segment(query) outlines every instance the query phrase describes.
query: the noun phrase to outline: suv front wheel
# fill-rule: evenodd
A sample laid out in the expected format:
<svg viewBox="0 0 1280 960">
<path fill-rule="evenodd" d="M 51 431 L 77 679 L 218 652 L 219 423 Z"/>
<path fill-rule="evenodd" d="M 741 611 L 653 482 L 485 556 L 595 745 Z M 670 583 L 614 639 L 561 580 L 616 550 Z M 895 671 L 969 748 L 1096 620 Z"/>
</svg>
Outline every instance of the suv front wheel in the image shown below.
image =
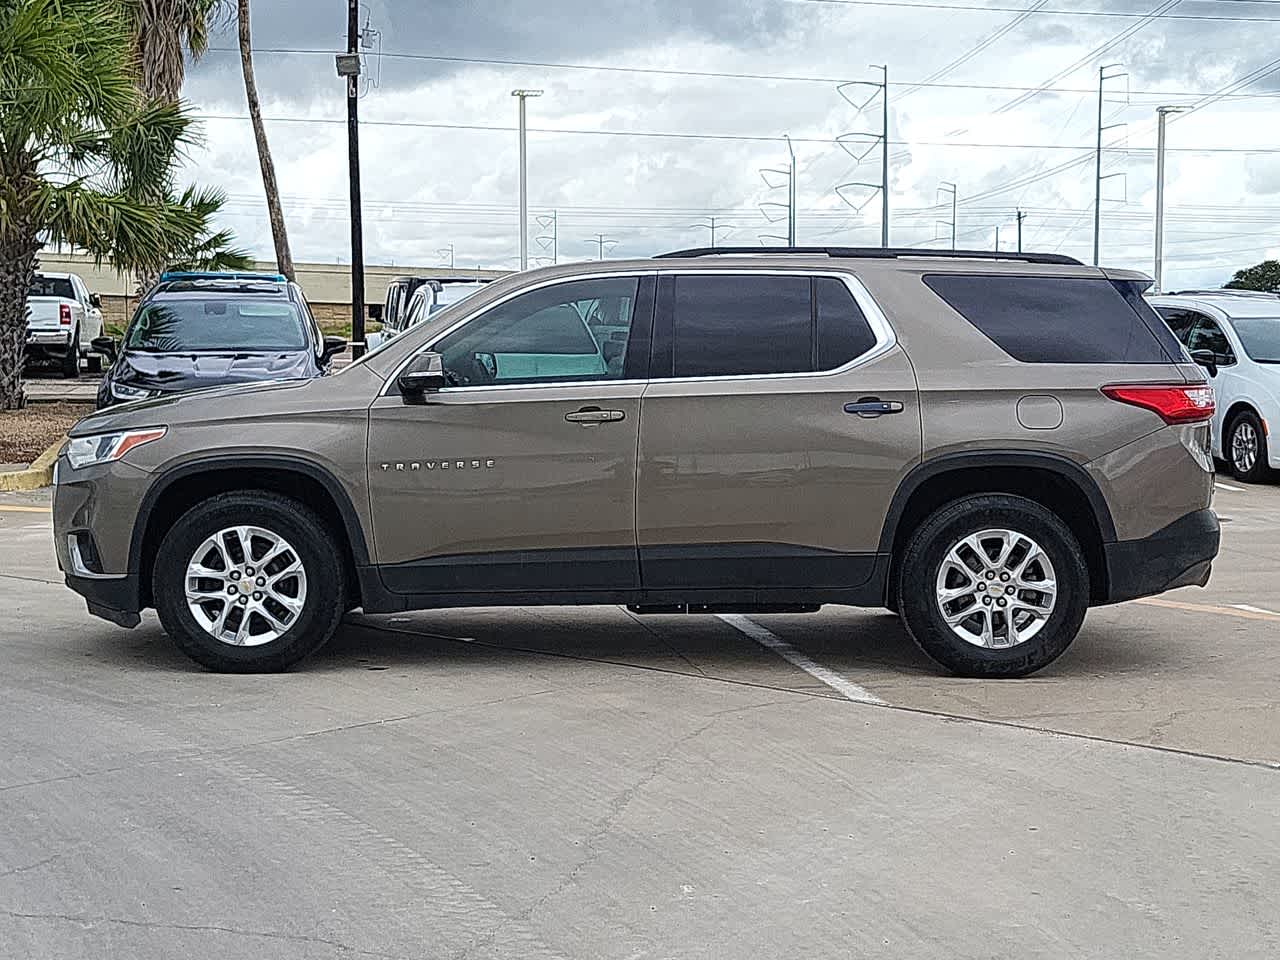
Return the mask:
<svg viewBox="0 0 1280 960">
<path fill-rule="evenodd" d="M 193 659 L 212 670 L 239 673 L 282 671 L 322 646 L 334 633 L 343 614 L 346 593 L 341 551 L 320 516 L 302 503 L 274 493 L 252 491 L 218 495 L 186 511 L 166 534 L 154 562 L 153 593 L 160 622 L 179 647 Z"/>
<path fill-rule="evenodd" d="M 1048 665 L 1065 651 L 1080 629 L 1088 605 L 1090 581 L 1082 550 L 1072 532 L 1056 515 L 1032 501 L 1018 496 L 993 494 L 970 497 L 938 509 L 913 533 L 903 557 L 899 584 L 901 612 L 908 631 L 924 652 L 944 667 L 960 676 L 1000 678 L 1025 676 Z"/>
</svg>

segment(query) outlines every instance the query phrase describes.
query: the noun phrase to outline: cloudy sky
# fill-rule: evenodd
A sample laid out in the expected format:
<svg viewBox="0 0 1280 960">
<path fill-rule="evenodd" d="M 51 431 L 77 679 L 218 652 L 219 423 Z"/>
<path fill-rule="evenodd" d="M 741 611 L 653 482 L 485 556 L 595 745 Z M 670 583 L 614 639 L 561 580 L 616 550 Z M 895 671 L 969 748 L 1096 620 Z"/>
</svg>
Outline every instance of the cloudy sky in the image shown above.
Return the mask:
<svg viewBox="0 0 1280 960">
<path fill-rule="evenodd" d="M 1091 257 L 1098 69 L 1121 75 L 1106 83 L 1102 221 L 1102 261 L 1151 271 L 1156 105 L 1199 106 L 1168 124 L 1166 287 L 1220 284 L 1237 268 L 1280 253 L 1279 0 L 539 0 L 371 0 L 365 10 L 381 41 L 364 66 L 378 81 L 360 101 L 366 259 L 377 264 L 438 265 L 453 247 L 457 265 L 515 267 L 518 249 L 515 87 L 541 88 L 545 95 L 529 104 L 530 254 L 550 257 L 553 214 L 560 260 L 594 257 L 604 236 L 606 256 L 636 256 L 708 242 L 714 216 L 718 242 L 753 245 L 785 231 L 786 178 L 761 169 L 787 167 L 786 133 L 797 152 L 798 242 L 875 245 L 880 239 L 880 200 L 862 183 L 879 181 L 881 104 L 872 86 L 837 87 L 837 81 L 878 81 L 875 63 L 889 66 L 891 242 L 895 245 L 950 245 L 950 201 L 938 185 L 957 183 L 959 247 L 1015 246 L 1017 209 L 1022 209 L 1024 247 Z M 345 104 L 331 54 L 345 45 L 345 4 L 339 0 L 253 0 L 255 66 L 296 260 L 347 261 Z M 210 52 L 189 71 L 186 93 L 203 119 L 204 144 L 191 153 L 187 178 L 218 185 L 230 195 L 224 218 L 255 255 L 270 257 L 271 244 L 232 28 L 215 35 Z"/>
</svg>

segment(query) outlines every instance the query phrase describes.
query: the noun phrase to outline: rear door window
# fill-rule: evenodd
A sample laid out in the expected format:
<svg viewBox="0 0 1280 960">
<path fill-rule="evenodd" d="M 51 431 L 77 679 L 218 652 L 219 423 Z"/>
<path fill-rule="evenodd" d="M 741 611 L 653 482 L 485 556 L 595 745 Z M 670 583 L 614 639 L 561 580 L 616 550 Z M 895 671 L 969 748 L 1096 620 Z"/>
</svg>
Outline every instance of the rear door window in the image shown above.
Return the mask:
<svg viewBox="0 0 1280 960">
<path fill-rule="evenodd" d="M 659 357 L 655 371 L 668 368 L 675 377 L 687 378 L 817 372 L 839 368 L 873 348 L 877 338 L 846 284 L 837 278 L 827 277 L 728 274 L 722 275 L 678 275 L 666 279 L 674 288 L 667 302 L 671 358 Z"/>
<path fill-rule="evenodd" d="M 1097 278 L 933 274 L 922 278 L 932 291 L 1015 360 L 1032 363 L 1169 363 L 1174 361 L 1151 326 L 1160 322 L 1152 311 L 1150 323 L 1135 309 L 1127 295 L 1109 280 Z M 1176 348 L 1175 340 L 1160 323 L 1163 334 Z"/>
<path fill-rule="evenodd" d="M 1188 343 L 1196 323 L 1200 318 L 1200 314 L 1184 309 L 1178 308 L 1160 307 L 1157 311 L 1176 338 L 1184 345 Z"/>
</svg>

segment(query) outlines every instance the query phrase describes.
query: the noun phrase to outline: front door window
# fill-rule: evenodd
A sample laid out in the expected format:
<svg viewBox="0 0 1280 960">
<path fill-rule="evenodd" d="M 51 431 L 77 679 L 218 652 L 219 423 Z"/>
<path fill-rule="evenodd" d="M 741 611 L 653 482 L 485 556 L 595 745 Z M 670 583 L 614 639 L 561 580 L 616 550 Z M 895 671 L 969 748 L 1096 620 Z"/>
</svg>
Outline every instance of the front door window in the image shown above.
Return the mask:
<svg viewBox="0 0 1280 960">
<path fill-rule="evenodd" d="M 439 340 L 432 348 L 442 356 L 446 375 L 453 386 L 477 386 L 574 381 L 600 381 L 622 379 L 626 372 L 629 340 L 639 280 L 633 276 L 567 282 L 527 293 L 497 306 Z"/>
</svg>

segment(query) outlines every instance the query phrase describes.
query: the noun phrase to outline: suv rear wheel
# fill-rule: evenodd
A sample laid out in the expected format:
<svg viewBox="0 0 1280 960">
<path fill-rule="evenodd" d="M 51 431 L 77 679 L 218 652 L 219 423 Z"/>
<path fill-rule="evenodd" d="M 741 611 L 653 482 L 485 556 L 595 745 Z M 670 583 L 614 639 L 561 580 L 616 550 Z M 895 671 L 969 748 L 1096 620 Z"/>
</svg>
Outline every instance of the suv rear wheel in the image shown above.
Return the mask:
<svg viewBox="0 0 1280 960">
<path fill-rule="evenodd" d="M 1077 635 L 1089 603 L 1089 572 L 1079 545 L 1069 528 L 1054 513 L 1023 497 L 993 494 L 966 498 L 939 509 L 914 532 L 904 553 L 899 584 L 901 613 L 910 635 L 927 655 L 955 674 L 973 677 L 1021 677 L 1041 669 L 1063 653 Z"/>
<path fill-rule="evenodd" d="M 284 670 L 318 649 L 333 635 L 342 616 L 346 594 L 340 549 L 320 517 L 306 506 L 290 498 L 266 492 L 222 494 L 189 509 L 166 534 L 155 559 L 152 591 L 162 625 L 179 647 L 193 659 L 212 670 L 227 672 L 266 672 Z"/>
<path fill-rule="evenodd" d="M 1244 410 L 1232 419 L 1227 436 L 1226 451 L 1231 472 L 1236 479 L 1246 482 L 1259 483 L 1266 481 L 1270 472 L 1268 465 L 1267 436 L 1260 419 L 1252 410 Z"/>
</svg>

